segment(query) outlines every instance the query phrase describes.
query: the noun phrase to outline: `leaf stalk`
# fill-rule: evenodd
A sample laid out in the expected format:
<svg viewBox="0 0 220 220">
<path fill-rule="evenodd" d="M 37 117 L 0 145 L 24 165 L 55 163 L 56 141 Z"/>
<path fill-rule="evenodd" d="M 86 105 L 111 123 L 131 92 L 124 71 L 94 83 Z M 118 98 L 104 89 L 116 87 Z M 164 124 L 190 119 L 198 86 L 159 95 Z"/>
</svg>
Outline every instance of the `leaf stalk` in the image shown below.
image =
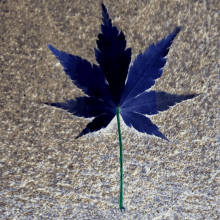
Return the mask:
<svg viewBox="0 0 220 220">
<path fill-rule="evenodd" d="M 121 107 L 117 107 L 117 116 L 118 130 L 119 136 L 120 152 L 120 189 L 119 204 L 119 208 L 121 211 L 121 212 L 126 209 L 123 206 L 123 161 L 122 146 L 121 132 L 120 127 L 120 122 L 119 113 L 121 109 L 119 108 Z"/>
</svg>

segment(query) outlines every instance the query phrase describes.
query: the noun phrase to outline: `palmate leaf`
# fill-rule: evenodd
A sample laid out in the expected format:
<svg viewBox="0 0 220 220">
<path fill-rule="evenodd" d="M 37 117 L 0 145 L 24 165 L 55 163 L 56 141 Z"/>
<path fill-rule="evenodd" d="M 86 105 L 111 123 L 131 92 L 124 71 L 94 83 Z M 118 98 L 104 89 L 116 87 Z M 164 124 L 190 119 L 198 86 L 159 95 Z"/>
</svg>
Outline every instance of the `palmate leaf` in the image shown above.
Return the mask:
<svg viewBox="0 0 220 220">
<path fill-rule="evenodd" d="M 122 146 L 119 115 L 120 114 L 126 125 L 135 129 L 140 132 L 156 136 L 169 141 L 159 130 L 157 126 L 151 122 L 149 118 L 144 115 L 154 115 L 167 110 L 171 107 L 185 100 L 191 99 L 197 96 L 197 94 L 185 95 L 170 94 L 162 91 L 157 92 L 153 90 L 147 91 L 155 84 L 155 80 L 161 77 L 166 61 L 166 57 L 173 41 L 182 28 L 178 26 L 170 35 L 160 41 L 156 45 L 152 44 L 143 54 L 139 54 L 131 66 L 131 48 L 126 49 L 126 42 L 124 34 L 120 32 L 112 24 L 112 22 L 104 5 L 102 4 L 102 8 L 103 24 L 101 24 L 101 32 L 98 36 L 97 45 L 98 49 L 95 48 L 95 56 L 99 66 L 93 64 L 93 67 L 88 61 L 76 56 L 60 51 L 48 43 L 48 47 L 61 63 L 66 73 L 77 87 L 90 97 L 79 97 L 62 102 L 52 103 L 44 103 L 55 107 L 63 109 L 76 116 L 87 118 L 95 117 L 76 138 L 76 139 L 88 133 L 97 131 L 108 126 L 117 113 L 117 118 L 119 131 L 120 151 L 121 175 L 121 189 L 119 203 L 120 210 L 124 209 L 123 204 L 123 188 L 122 184 L 123 180 L 122 163 Z"/>
<path fill-rule="evenodd" d="M 185 100 L 194 98 L 196 94 L 181 96 L 174 94 L 168 94 L 164 92 L 151 91 L 145 92 L 155 84 L 155 80 L 161 77 L 166 61 L 166 57 L 173 40 L 180 31 L 181 27 L 176 28 L 169 36 L 163 39 L 155 45 L 153 43 L 143 54 L 139 54 L 130 67 L 131 57 L 131 48 L 125 50 L 126 46 L 126 42 L 124 34 L 120 32 L 112 24 L 112 22 L 104 5 L 102 3 L 102 8 L 103 24 L 101 24 L 102 33 L 98 35 L 97 45 L 98 49 L 95 48 L 95 55 L 99 66 L 93 64 L 93 67 L 87 60 L 83 60 L 81 57 L 72 55 L 58 50 L 48 43 L 48 47 L 57 58 L 58 58 L 66 73 L 77 87 L 83 90 L 89 97 L 79 97 L 75 99 L 69 100 L 63 103 L 51 103 L 52 106 L 63 109 L 79 117 L 95 117 L 93 121 L 76 137 L 76 139 L 88 133 L 97 131 L 108 126 L 116 114 L 116 108 L 121 107 L 120 113 L 126 125 L 130 127 L 133 126 L 137 131 L 162 138 L 168 140 L 159 130 L 157 126 L 152 123 L 150 119 L 142 114 L 152 115 L 167 110 L 170 106 L 174 106 L 175 104 Z"/>
</svg>

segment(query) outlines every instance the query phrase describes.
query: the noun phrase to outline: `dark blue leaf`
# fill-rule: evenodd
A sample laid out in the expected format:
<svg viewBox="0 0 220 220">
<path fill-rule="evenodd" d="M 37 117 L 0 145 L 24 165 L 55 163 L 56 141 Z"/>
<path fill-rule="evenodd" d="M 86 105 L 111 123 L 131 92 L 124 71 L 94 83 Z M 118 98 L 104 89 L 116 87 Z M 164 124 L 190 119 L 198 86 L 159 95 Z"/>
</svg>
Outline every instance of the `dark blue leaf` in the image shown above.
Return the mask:
<svg viewBox="0 0 220 220">
<path fill-rule="evenodd" d="M 112 24 L 112 22 L 104 5 L 102 3 L 102 8 L 103 24 L 101 24 L 101 32 L 98 36 L 97 45 L 98 49 L 95 49 L 95 56 L 99 66 L 95 65 L 92 66 L 89 62 L 81 58 L 58 50 L 49 44 L 48 46 L 53 53 L 60 61 L 66 73 L 80 89 L 81 89 L 90 97 L 80 97 L 69 100 L 63 103 L 52 103 L 51 106 L 63 109 L 77 116 L 86 118 L 91 117 L 95 117 L 76 138 L 88 133 L 100 130 L 101 128 L 105 128 L 109 124 L 116 114 L 116 106 L 121 108 L 120 113 L 126 125 L 130 127 L 133 126 L 137 131 L 157 136 L 166 140 L 168 140 L 159 130 L 157 126 L 152 123 L 150 119 L 142 114 L 149 115 L 157 114 L 161 111 L 165 111 L 176 104 L 184 100 L 191 99 L 197 95 L 185 95 L 179 96 L 175 94 L 169 94 L 164 92 L 146 91 L 155 84 L 155 80 L 161 77 L 166 61 L 166 57 L 170 47 L 174 39 L 181 29 L 181 27 L 176 28 L 167 38 L 165 38 L 155 45 L 153 44 L 146 50 L 144 54 L 139 54 L 128 70 L 131 59 L 131 48 L 126 49 L 126 42 L 124 34 L 120 32 Z"/>
</svg>

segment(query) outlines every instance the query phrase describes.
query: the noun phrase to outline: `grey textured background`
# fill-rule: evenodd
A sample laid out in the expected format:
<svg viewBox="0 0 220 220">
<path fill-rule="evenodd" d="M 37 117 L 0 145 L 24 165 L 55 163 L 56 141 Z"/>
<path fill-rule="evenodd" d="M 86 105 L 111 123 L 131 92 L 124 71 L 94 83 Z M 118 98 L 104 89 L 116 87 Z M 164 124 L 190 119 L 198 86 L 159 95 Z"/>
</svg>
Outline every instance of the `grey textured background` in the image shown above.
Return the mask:
<svg viewBox="0 0 220 220">
<path fill-rule="evenodd" d="M 220 2 L 216 0 L 191 1 L 183 0 L 154 0 L 149 1 L 137 0 L 105 0 L 104 3 L 115 26 L 126 35 L 127 47 L 132 47 L 132 60 L 152 44 L 158 42 L 170 33 L 178 26 L 183 26 L 183 30 L 179 33 L 171 47 L 162 77 L 157 80 L 153 89 L 179 94 L 201 93 L 199 97 L 181 103 L 151 118 L 165 136 L 169 139 L 170 143 L 156 137 L 138 133 L 128 127 L 121 121 L 123 147 L 124 185 L 124 205 L 127 210 L 123 215 L 118 207 L 120 175 L 119 144 L 116 117 L 105 130 L 81 137 L 77 140 L 73 139 L 85 128 L 90 119 L 76 117 L 61 110 L 46 106 L 43 102 L 58 102 L 84 95 L 71 81 L 66 75 L 58 61 L 46 46 L 48 42 L 58 49 L 81 57 L 96 65 L 94 49 L 102 20 L 100 0 L 49 0 L 24 0 L 1 0 L 0 5 L 1 30 L 0 80 L 0 219 L 148 219 L 220 219 L 220 129 L 219 110 L 220 96 L 219 85 L 220 57 L 219 53 L 220 41 Z"/>
</svg>

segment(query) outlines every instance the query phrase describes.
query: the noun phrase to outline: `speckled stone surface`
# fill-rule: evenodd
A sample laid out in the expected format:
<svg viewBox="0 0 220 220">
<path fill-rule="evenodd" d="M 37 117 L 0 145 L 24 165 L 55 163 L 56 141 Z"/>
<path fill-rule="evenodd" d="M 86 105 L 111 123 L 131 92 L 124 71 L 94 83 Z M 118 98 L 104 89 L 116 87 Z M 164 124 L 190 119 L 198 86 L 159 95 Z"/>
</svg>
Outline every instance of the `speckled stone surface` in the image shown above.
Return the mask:
<svg viewBox="0 0 220 220">
<path fill-rule="evenodd" d="M 118 131 L 116 116 L 106 129 L 74 139 L 92 119 L 87 119 L 76 117 L 62 110 L 44 105 L 43 102 L 58 102 L 84 95 L 82 91 L 76 87 L 66 75 L 58 61 L 47 47 L 48 42 L 58 49 L 81 57 L 96 65 L 94 49 L 102 20 L 100 0 L 37 0 L 1 0 L 0 4 L 1 30 L 0 59 L 0 173 L 0 219 L 32 219 L 90 219 L 94 220 L 103 219 L 145 219 L 160 220 L 169 219 L 220 219 L 220 120 L 219 116 L 220 92 L 220 0 L 147 0 L 105 0 L 104 3 L 115 26 L 124 33 L 127 41 L 127 47 L 132 47 L 132 59 L 151 45 L 159 41 L 173 31 L 175 27 L 182 26 L 183 30 L 179 33 L 171 47 L 162 77 L 158 79 L 152 89 L 179 94 L 202 94 L 198 97 L 181 103 L 150 118 L 168 139 L 170 143 L 156 137 L 138 133 L 133 129 L 127 128 L 121 118 L 123 149 L 124 187 L 124 206 L 127 212 L 121 213 L 119 209 L 120 172 Z"/>
</svg>

